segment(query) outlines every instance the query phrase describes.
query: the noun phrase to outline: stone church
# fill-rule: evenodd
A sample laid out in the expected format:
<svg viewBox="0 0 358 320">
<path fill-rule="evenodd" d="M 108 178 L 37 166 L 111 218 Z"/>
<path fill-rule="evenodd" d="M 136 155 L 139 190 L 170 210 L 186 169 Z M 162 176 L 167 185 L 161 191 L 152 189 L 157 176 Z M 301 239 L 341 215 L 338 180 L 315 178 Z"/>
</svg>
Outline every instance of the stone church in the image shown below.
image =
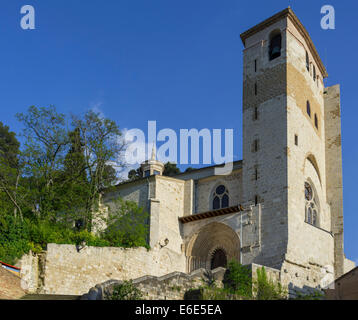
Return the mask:
<svg viewBox="0 0 358 320">
<path fill-rule="evenodd" d="M 345 258 L 343 244 L 343 208 L 340 97 L 340 86 L 324 87 L 327 72 L 308 33 L 291 9 L 287 8 L 240 34 L 243 45 L 243 160 L 233 162 L 233 171 L 228 175 L 215 175 L 215 166 L 207 167 L 169 177 L 162 175 L 164 165 L 153 157 L 142 164 L 143 177 L 135 181 L 120 183 L 113 192 L 103 194 L 101 205 L 104 211 L 119 196 L 126 200 L 134 201 L 149 213 L 149 251 L 143 248 L 99 248 L 91 247 L 78 251 L 68 245 L 49 245 L 45 262 L 42 289 L 43 293 L 83 294 L 92 286 L 111 279 L 133 279 L 147 275 L 162 276 L 175 271 L 190 273 L 200 268 L 213 269 L 227 264 L 233 258 L 245 265 L 254 264 L 262 265 L 278 273 L 281 282 L 291 288 L 312 288 L 325 287 L 343 274 L 354 268 L 354 263 Z M 30 280 L 33 273 L 33 260 L 23 260 L 22 270 Z"/>
<path fill-rule="evenodd" d="M 213 175 L 215 167 L 207 167 L 171 177 L 163 176 L 163 165 L 153 157 L 142 165 L 143 179 L 118 185 L 117 192 L 104 195 L 103 204 L 108 205 L 116 195 L 136 202 L 150 213 L 150 247 L 166 247 L 170 260 L 174 260 L 173 271 L 191 272 L 199 268 L 213 269 L 219 266 L 225 266 L 229 260 L 236 259 L 244 265 L 254 263 L 280 270 L 282 281 L 301 287 L 314 287 L 327 284 L 352 268 L 354 264 L 345 258 L 343 247 L 342 158 L 341 151 L 340 86 L 325 87 L 323 81 L 327 76 L 327 72 L 308 33 L 291 9 L 287 8 L 241 34 L 243 46 L 243 160 L 234 162 L 232 174 L 224 176 Z"/>
</svg>

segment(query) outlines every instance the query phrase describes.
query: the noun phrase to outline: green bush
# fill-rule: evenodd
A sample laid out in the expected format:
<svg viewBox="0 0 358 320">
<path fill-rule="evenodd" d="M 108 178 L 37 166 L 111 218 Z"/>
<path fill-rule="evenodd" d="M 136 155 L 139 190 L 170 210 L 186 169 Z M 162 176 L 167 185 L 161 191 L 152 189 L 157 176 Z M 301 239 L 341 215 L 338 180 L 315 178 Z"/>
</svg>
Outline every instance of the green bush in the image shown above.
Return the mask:
<svg viewBox="0 0 358 320">
<path fill-rule="evenodd" d="M 260 268 L 262 269 L 257 269 L 257 279 L 254 283 L 253 289 L 255 296 L 256 300 L 285 300 L 287 296 L 287 292 L 284 289 L 280 283 L 268 278 L 266 271 L 264 267 Z"/>
<path fill-rule="evenodd" d="M 15 264 L 17 260 L 24 254 L 31 250 L 36 253 L 40 252 L 45 249 L 48 243 L 65 244 L 73 244 L 78 245 L 85 242 L 87 246 L 96 246 L 103 247 L 107 246 L 120 247 L 136 247 L 143 246 L 148 248 L 147 241 L 148 230 L 147 221 L 148 215 L 133 202 L 119 200 L 119 206 L 115 212 L 110 217 L 108 227 L 101 235 L 95 235 L 85 229 L 79 231 L 73 228 L 64 225 L 60 222 L 56 223 L 52 221 L 25 217 L 23 221 L 17 219 L 12 215 L 0 215 L 0 260 L 10 264 Z"/>
<path fill-rule="evenodd" d="M 128 281 L 125 281 L 122 283 L 114 286 L 112 294 L 111 294 L 107 296 L 107 300 L 141 300 L 142 298 L 142 294 L 140 290 L 133 285 L 132 280 Z"/>
<path fill-rule="evenodd" d="M 238 263 L 237 261 L 233 260 L 228 263 L 226 272 L 223 281 L 224 287 L 222 288 L 217 287 L 213 279 L 211 272 L 207 271 L 203 280 L 204 285 L 191 291 L 195 291 L 200 292 L 200 299 L 207 300 L 252 300 L 250 299 L 259 300 L 280 300 L 287 299 L 287 291 L 282 287 L 280 283 L 268 278 L 265 268 L 263 267 L 257 270 L 257 279 L 252 279 L 251 269 Z"/>
<path fill-rule="evenodd" d="M 115 201 L 113 206 L 109 208 L 108 216 L 105 220 L 107 227 L 103 233 L 102 238 L 108 241 L 112 246 L 135 247 L 141 247 L 139 246 L 147 247 L 147 240 L 149 228 L 148 221 L 149 217 L 148 213 L 143 210 L 143 208 L 138 207 L 136 203 L 129 201 L 125 201 L 120 198 Z"/>
<path fill-rule="evenodd" d="M 235 260 L 231 260 L 228 264 L 226 273 L 224 277 L 224 287 L 230 292 L 246 298 L 252 298 L 252 287 L 251 270 L 246 266 L 242 265 Z"/>
</svg>

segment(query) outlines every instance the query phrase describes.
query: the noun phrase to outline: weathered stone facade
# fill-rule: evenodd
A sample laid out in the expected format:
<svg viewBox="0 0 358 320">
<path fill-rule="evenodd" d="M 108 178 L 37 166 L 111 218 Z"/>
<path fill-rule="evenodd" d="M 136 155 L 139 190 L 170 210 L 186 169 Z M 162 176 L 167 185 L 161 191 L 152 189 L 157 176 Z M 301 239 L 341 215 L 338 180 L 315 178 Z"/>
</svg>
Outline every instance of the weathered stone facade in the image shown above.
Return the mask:
<svg viewBox="0 0 358 320">
<path fill-rule="evenodd" d="M 80 295 L 86 293 L 92 286 L 113 279 L 129 280 L 141 277 L 145 275 L 162 276 L 172 272 L 174 270 L 185 272 L 185 258 L 178 254 L 167 248 L 154 248 L 150 250 L 143 248 L 136 248 L 130 249 L 106 247 L 86 247 L 78 252 L 75 245 L 65 245 L 49 244 L 42 260 L 38 261 L 38 256 L 27 255 L 22 258 L 21 265 L 21 277 L 27 285 L 28 292 L 32 293 L 47 294 Z M 32 268 L 26 268 L 26 266 L 37 266 Z"/>
<path fill-rule="evenodd" d="M 326 286 L 339 276 L 353 268 L 354 264 L 345 258 L 343 250 L 343 217 L 340 94 L 339 86 L 324 88 L 323 81 L 327 73 L 307 32 L 291 9 L 286 9 L 240 35 L 244 44 L 243 62 L 243 160 L 234 162 L 232 172 L 225 176 L 214 175 L 214 167 L 208 167 L 170 177 L 155 175 L 118 185 L 115 191 L 102 195 L 101 212 L 106 214 L 106 209 L 118 197 L 135 202 L 150 213 L 150 231 L 148 243 L 152 249 L 86 248 L 77 253 L 74 246 L 49 245 L 42 273 L 41 285 L 35 283 L 37 278 L 28 271 L 38 268 L 29 257 L 23 259 L 23 268 L 31 288 L 39 287 L 42 293 L 81 294 L 96 284 L 112 279 L 124 280 L 147 276 L 161 276 L 173 272 L 192 272 L 201 268 L 209 269 L 218 263 L 223 265 L 232 258 L 244 264 L 258 264 L 278 270 L 278 278 L 294 295 L 295 290 L 309 290 Z M 307 197 L 305 183 L 309 184 L 313 192 L 316 212 L 314 223 L 308 217 Z M 271 60 L 269 52 L 273 35 L 280 34 L 280 54 Z M 218 186 L 224 186 L 227 202 L 218 209 L 214 203 Z"/>
</svg>

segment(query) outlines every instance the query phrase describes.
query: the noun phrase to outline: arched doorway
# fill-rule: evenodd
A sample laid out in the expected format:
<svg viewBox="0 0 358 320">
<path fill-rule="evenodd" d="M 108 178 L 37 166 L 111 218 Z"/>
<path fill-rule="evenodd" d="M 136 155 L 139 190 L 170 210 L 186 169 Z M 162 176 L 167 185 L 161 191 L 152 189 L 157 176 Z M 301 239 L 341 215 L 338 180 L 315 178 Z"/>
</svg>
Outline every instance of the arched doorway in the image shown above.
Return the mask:
<svg viewBox="0 0 358 320">
<path fill-rule="evenodd" d="M 212 254 L 210 266 L 212 270 L 219 267 L 226 267 L 227 263 L 227 258 L 226 253 L 223 249 L 219 248 L 215 250 L 214 251 Z"/>
<path fill-rule="evenodd" d="M 234 230 L 225 224 L 216 222 L 213 222 L 203 227 L 191 237 L 186 246 L 187 266 L 187 271 L 190 272 L 200 268 L 210 269 L 214 269 L 221 266 L 226 266 L 229 261 L 233 259 L 239 261 L 240 257 L 240 239 Z"/>
</svg>

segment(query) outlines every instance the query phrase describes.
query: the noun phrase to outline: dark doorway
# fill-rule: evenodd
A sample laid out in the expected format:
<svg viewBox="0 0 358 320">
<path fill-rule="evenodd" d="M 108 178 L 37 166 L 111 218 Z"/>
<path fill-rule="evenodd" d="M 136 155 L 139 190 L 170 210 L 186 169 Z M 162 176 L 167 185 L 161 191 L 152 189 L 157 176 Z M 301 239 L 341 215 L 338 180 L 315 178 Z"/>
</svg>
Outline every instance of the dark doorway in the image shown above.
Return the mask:
<svg viewBox="0 0 358 320">
<path fill-rule="evenodd" d="M 222 249 L 216 249 L 212 255 L 211 262 L 211 270 L 212 270 L 218 267 L 226 267 L 227 263 L 227 259 L 225 251 Z"/>
</svg>

